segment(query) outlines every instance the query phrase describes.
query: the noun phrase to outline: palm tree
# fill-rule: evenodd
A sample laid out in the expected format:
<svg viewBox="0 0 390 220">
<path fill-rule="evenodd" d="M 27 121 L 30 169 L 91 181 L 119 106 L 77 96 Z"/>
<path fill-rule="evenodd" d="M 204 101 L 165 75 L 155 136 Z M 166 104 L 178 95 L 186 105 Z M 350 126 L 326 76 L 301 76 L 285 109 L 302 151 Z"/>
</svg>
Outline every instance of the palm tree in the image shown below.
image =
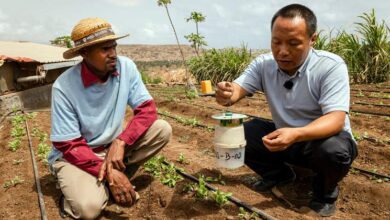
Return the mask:
<svg viewBox="0 0 390 220">
<path fill-rule="evenodd" d="M 195 22 L 196 26 L 196 34 L 199 35 L 198 27 L 198 23 L 205 21 L 205 16 L 203 16 L 203 14 L 199 12 L 193 11 L 192 13 L 191 11 L 191 16 L 185 20 L 188 22 L 192 20 Z"/>
<path fill-rule="evenodd" d="M 185 20 L 188 22 L 192 20 L 195 22 L 196 28 L 196 34 L 191 33 L 190 35 L 186 35 L 185 37 L 191 44 L 191 45 L 194 49 L 197 55 L 198 57 L 199 55 L 199 51 L 200 47 L 205 46 L 207 46 L 207 42 L 204 40 L 204 36 L 200 35 L 199 32 L 198 24 L 201 22 L 205 21 L 205 16 L 202 15 L 202 13 L 194 11 L 192 11 L 190 17 Z"/>
<path fill-rule="evenodd" d="M 171 4 L 171 0 L 157 0 L 158 7 L 159 6 L 164 6 L 172 28 L 175 36 L 178 47 L 180 51 L 183 63 L 185 67 L 185 74 L 187 85 L 188 88 L 195 93 L 196 97 L 198 95 L 196 87 L 195 87 L 190 78 L 188 74 L 187 66 L 186 63 L 183 51 L 180 45 L 180 43 L 172 20 L 169 12 L 168 5 Z"/>
</svg>

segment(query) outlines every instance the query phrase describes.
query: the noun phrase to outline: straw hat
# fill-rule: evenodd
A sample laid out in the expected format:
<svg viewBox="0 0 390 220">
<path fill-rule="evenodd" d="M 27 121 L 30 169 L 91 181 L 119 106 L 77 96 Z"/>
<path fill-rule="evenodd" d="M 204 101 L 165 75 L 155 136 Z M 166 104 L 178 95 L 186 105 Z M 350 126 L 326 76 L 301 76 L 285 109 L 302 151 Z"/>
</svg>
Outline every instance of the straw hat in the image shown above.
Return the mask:
<svg viewBox="0 0 390 220">
<path fill-rule="evenodd" d="M 74 47 L 64 52 L 62 56 L 66 59 L 70 59 L 79 55 L 79 50 L 86 47 L 99 43 L 111 40 L 115 40 L 129 36 L 129 34 L 119 36 L 114 33 L 109 23 L 103 19 L 99 18 L 87 18 L 80 20 L 78 24 L 74 27 L 71 34 L 71 38 L 74 43 Z"/>
</svg>

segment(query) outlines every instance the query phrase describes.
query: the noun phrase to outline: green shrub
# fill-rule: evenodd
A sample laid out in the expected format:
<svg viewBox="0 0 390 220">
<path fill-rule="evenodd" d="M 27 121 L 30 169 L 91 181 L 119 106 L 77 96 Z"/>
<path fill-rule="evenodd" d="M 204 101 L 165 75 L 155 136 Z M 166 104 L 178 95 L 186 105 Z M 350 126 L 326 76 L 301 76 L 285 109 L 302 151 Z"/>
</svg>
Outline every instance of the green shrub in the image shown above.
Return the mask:
<svg viewBox="0 0 390 220">
<path fill-rule="evenodd" d="M 359 17 L 364 21 L 362 22 L 356 23 L 356 30 L 357 34 L 349 34 L 344 31 L 339 31 L 334 38 L 331 33 L 327 36 L 320 35 L 315 44 L 315 48 L 332 52 L 338 54 L 344 59 L 348 66 L 349 72 L 353 83 L 376 83 L 390 81 L 390 45 L 389 41 L 390 35 L 390 30 L 383 20 L 380 24 L 376 19 L 374 9 L 370 14 L 366 13 Z"/>
<path fill-rule="evenodd" d="M 213 84 L 222 81 L 231 81 L 238 77 L 244 70 L 250 62 L 252 58 L 251 52 L 244 46 L 240 48 L 231 48 L 219 50 L 215 49 L 212 49 L 204 52 L 201 56 L 192 58 L 188 63 L 189 69 L 191 73 L 195 78 L 199 82 L 203 80 L 211 80 Z"/>
<path fill-rule="evenodd" d="M 142 80 L 145 84 L 158 84 L 162 82 L 162 79 L 158 77 L 154 78 L 151 78 L 150 76 L 143 72 L 141 72 L 141 76 Z"/>
</svg>

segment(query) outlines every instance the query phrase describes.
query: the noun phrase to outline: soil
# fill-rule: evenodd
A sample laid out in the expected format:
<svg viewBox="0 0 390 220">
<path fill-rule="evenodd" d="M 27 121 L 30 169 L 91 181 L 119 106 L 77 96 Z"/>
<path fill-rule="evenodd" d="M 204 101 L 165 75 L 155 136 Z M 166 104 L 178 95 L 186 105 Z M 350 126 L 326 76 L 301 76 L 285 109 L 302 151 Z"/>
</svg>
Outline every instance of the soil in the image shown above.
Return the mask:
<svg viewBox="0 0 390 220">
<path fill-rule="evenodd" d="M 170 118 L 160 116 L 173 126 L 173 136 L 171 141 L 160 153 L 170 161 L 181 167 L 188 173 L 197 177 L 202 174 L 216 178 L 220 175 L 226 184 L 210 183 L 225 192 L 232 192 L 233 196 L 257 208 L 278 219 L 317 219 L 310 213 L 299 213 L 290 208 L 270 193 L 258 193 L 252 190 L 251 185 L 260 178 L 246 166 L 233 170 L 218 168 L 215 163 L 213 147 L 213 132 L 204 128 L 182 124 Z M 98 219 L 238 219 L 239 208 L 231 203 L 221 207 L 210 201 L 197 200 L 189 194 L 183 192 L 183 187 L 191 181 L 185 180 L 178 182 L 175 188 L 169 188 L 141 168 L 131 180 L 142 198 L 132 207 L 121 207 L 111 202 Z M 21 148 L 14 152 L 8 150 L 8 142 L 12 140 L 10 133 L 12 126 L 9 118 L 0 124 L 0 194 L 0 219 L 40 219 L 40 212 L 27 135 L 23 137 Z M 385 180 L 372 177 L 352 170 L 340 183 L 341 191 L 337 204 L 336 215 L 328 219 L 390 219 L 390 184 Z M 389 117 L 366 114 L 350 113 L 353 132 L 361 136 L 370 136 L 378 141 L 372 141 L 365 139 L 358 140 L 359 155 L 352 166 L 390 175 Z M 186 97 L 183 86 L 167 86 L 163 83 L 159 85 L 149 85 L 148 88 L 155 100 L 160 111 L 185 118 L 196 119 L 199 123 L 211 126 L 216 123 L 210 116 L 227 109 L 217 105 L 213 97 L 200 97 L 193 99 Z M 39 172 L 39 178 L 48 219 L 60 219 L 58 205 L 60 190 L 56 188 L 56 182 L 43 161 L 38 159 L 37 152 L 38 138 L 31 137 Z M 310 186 L 313 176 L 312 172 L 296 167 L 297 181 L 279 188 L 289 202 L 298 208 L 307 205 L 311 195 Z M 255 94 L 230 107 L 229 110 L 265 118 L 271 118 L 265 98 L 262 94 Z M 50 134 L 50 112 L 38 112 L 34 118 L 28 120 L 30 130 L 36 128 Z M 383 98 L 370 99 L 366 96 L 352 97 L 351 102 L 357 102 L 390 104 L 389 99 Z M 389 83 L 379 85 L 353 85 L 352 89 L 367 89 L 390 88 Z M 389 107 L 360 106 L 366 110 L 389 113 Z M 7 189 L 3 188 L 5 183 L 17 177 L 25 181 Z M 189 164 L 182 164 L 177 161 L 182 153 Z M 129 120 L 132 116 L 130 109 L 125 120 Z M 157 70 L 151 69 L 150 72 L 158 76 Z M 359 107 L 352 103 L 352 109 Z M 206 107 L 218 108 L 222 110 L 211 109 Z"/>
</svg>

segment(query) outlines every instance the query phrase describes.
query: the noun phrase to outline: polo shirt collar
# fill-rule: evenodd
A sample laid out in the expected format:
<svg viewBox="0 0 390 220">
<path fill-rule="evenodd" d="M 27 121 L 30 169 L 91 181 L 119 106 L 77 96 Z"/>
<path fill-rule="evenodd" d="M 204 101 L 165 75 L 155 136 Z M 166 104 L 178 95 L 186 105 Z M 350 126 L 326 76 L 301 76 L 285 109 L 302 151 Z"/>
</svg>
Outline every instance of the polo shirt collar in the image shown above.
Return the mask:
<svg viewBox="0 0 390 220">
<path fill-rule="evenodd" d="M 104 83 L 104 81 L 103 81 L 94 74 L 88 67 L 84 61 L 81 64 L 81 76 L 84 87 L 85 88 L 89 87 L 96 83 Z M 116 71 L 111 74 L 113 76 L 118 76 L 119 74 L 120 73 Z"/>
</svg>

